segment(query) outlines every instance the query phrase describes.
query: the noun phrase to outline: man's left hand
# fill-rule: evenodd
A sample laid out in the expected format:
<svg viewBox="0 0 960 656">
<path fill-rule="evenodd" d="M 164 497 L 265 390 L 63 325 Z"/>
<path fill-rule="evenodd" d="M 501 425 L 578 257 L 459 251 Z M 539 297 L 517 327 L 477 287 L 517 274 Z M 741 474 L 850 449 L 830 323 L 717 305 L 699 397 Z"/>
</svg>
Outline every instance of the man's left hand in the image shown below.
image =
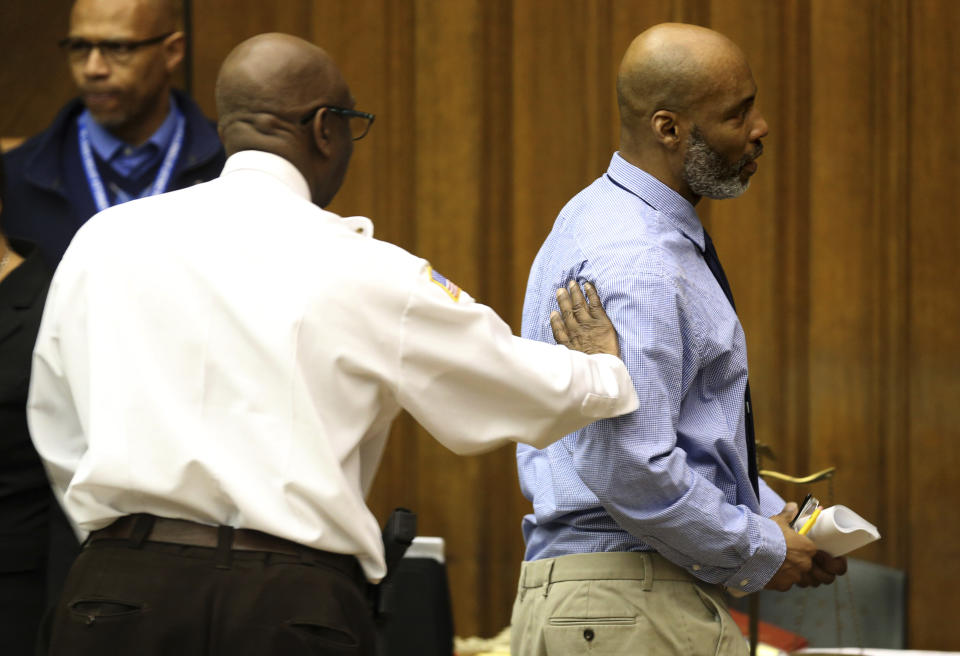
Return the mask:
<svg viewBox="0 0 960 656">
<path fill-rule="evenodd" d="M 552 331 L 558 344 L 589 354 L 606 353 L 620 357 L 619 342 L 615 328 L 604 311 L 595 287 L 589 281 L 584 284 L 587 296 L 585 298 L 576 280 L 570 280 L 566 288 L 557 289 L 557 300 L 560 312 L 552 312 L 550 318 Z"/>
</svg>

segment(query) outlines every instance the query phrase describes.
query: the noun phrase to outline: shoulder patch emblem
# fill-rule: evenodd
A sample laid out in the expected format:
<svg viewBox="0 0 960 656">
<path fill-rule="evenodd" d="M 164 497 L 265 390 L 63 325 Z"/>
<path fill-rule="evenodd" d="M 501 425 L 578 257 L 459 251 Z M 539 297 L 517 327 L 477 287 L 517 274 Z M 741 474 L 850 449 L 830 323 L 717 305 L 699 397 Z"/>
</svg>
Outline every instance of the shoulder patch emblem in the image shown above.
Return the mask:
<svg viewBox="0 0 960 656">
<path fill-rule="evenodd" d="M 459 302 L 461 291 L 457 285 L 447 279 L 437 271 L 430 266 L 430 278 L 433 283 L 441 287 L 455 302 Z"/>
</svg>

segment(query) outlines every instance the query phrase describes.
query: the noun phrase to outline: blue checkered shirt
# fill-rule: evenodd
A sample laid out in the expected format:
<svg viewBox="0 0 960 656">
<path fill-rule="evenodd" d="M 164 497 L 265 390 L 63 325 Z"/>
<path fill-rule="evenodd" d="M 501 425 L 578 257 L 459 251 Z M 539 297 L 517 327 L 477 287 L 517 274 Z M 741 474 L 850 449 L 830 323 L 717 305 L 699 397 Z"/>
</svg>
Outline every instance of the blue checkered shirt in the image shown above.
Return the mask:
<svg viewBox="0 0 960 656">
<path fill-rule="evenodd" d="M 693 206 L 670 188 L 615 154 L 606 173 L 572 199 L 562 210 L 531 269 L 524 303 L 522 336 L 553 343 L 548 316 L 556 308 L 555 291 L 571 278 L 593 281 L 620 338 L 622 356 L 632 376 L 641 407 L 629 415 L 599 421 L 541 450 L 520 444 L 517 453 L 520 484 L 535 511 L 522 522 L 529 560 L 586 552 L 654 550 L 703 580 L 750 592 L 760 588 L 774 575 L 785 557 L 785 544 L 780 530 L 768 517 L 782 510 L 783 500 L 761 481 L 759 500 L 749 480 L 744 415 L 747 358 L 744 334 L 738 318 L 703 258 L 704 232 Z"/>
</svg>

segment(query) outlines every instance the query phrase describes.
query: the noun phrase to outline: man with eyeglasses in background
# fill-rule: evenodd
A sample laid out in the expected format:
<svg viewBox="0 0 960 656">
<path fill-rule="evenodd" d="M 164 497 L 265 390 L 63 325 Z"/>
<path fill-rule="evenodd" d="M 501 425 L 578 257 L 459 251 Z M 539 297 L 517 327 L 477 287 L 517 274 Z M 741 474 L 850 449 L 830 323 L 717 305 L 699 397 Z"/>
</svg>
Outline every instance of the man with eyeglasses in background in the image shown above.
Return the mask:
<svg viewBox="0 0 960 656">
<path fill-rule="evenodd" d="M 10 236 L 35 241 L 48 267 L 55 268 L 77 229 L 92 215 L 110 206 L 138 198 L 188 186 L 217 177 L 225 160 L 214 126 L 186 94 L 171 88 L 171 77 L 184 58 L 185 36 L 181 30 L 182 8 L 177 0 L 77 0 L 72 8 L 68 35 L 60 42 L 80 94 L 60 111 L 49 127 L 6 155 L 9 183 L 4 222 Z"/>
<path fill-rule="evenodd" d="M 49 654 L 77 656 L 88 654 L 341 654 L 374 655 L 375 633 L 366 587 L 383 579 L 387 568 L 381 530 L 364 500 L 376 473 L 393 418 L 404 408 L 443 445 L 460 454 L 478 453 L 521 440 L 541 447 L 592 420 L 628 413 L 638 405 L 612 327 L 588 285 L 589 307 L 575 282 L 558 294 L 557 340 L 584 352 L 517 338 L 500 318 L 412 254 L 373 237 L 371 220 L 325 212 L 344 179 L 355 141 L 365 135 L 374 117 L 360 110 L 335 64 L 323 50 L 292 35 L 264 34 L 237 45 L 221 67 L 216 86 L 219 131 L 229 157 L 220 177 L 208 183 L 110 208 L 81 227 L 53 277 L 34 355 L 28 410 L 30 432 L 64 507 L 88 538 L 70 573 L 49 634 Z"/>
</svg>

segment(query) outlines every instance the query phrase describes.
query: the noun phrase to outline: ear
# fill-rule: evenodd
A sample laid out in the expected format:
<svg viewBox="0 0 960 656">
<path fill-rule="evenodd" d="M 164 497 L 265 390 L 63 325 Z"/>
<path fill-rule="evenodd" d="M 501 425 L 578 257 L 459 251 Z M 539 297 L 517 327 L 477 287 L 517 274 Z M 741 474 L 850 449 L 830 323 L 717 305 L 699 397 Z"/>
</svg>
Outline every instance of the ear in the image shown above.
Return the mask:
<svg viewBox="0 0 960 656">
<path fill-rule="evenodd" d="M 170 35 L 163 43 L 163 53 L 165 61 L 165 67 L 168 73 L 171 73 L 180 65 L 184 58 L 186 45 L 185 35 L 181 30 Z"/>
<path fill-rule="evenodd" d="M 676 113 L 668 110 L 661 109 L 655 112 L 651 118 L 650 122 L 651 128 L 654 133 L 655 139 L 669 149 L 674 149 L 678 147 L 680 143 L 680 133 L 679 118 Z"/>
<path fill-rule="evenodd" d="M 311 124 L 312 134 L 314 142 L 317 148 L 323 156 L 329 159 L 332 155 L 333 147 L 333 134 L 330 126 L 326 119 L 329 114 L 326 108 L 321 108 L 316 113 Z"/>
</svg>

